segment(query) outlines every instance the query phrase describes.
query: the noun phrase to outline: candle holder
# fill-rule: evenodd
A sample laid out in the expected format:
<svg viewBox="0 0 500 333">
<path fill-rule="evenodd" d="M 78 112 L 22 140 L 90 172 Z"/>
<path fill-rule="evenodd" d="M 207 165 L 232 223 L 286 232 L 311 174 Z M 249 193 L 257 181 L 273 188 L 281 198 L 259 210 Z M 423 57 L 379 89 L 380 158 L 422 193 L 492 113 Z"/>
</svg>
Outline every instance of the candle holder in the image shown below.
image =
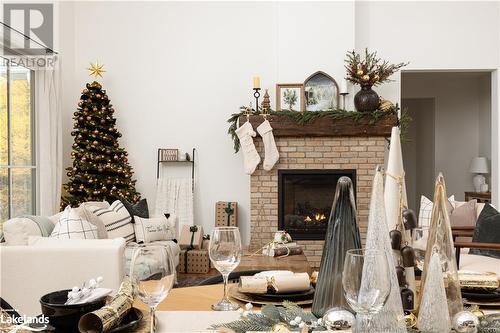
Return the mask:
<svg viewBox="0 0 500 333">
<path fill-rule="evenodd" d="M 258 88 L 253 88 L 254 92 L 254 94 L 253 94 L 255 98 L 256 103 L 255 106 L 255 110 L 258 114 L 259 110 L 259 107 L 258 100 L 260 96 L 260 90 L 262 89 Z"/>
<path fill-rule="evenodd" d="M 346 92 L 341 93 L 340 94 L 342 97 L 342 102 L 343 100 L 342 105 L 343 103 L 342 108 L 343 109 L 341 110 L 346 111 L 345 106 L 346 108 L 345 101 L 346 96 L 350 93 Z"/>
</svg>

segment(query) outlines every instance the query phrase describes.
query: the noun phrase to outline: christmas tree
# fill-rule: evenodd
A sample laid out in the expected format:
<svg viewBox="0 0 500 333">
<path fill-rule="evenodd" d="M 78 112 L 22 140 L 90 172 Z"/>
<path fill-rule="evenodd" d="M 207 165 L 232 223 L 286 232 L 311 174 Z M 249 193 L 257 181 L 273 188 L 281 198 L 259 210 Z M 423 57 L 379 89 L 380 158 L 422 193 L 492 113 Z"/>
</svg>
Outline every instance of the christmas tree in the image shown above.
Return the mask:
<svg viewBox="0 0 500 333">
<path fill-rule="evenodd" d="M 62 205 L 76 206 L 85 201 L 106 201 L 111 202 L 118 199 L 124 199 L 130 202 L 134 203 L 140 199 L 140 195 L 135 189 L 135 182 L 132 178 L 132 169 L 128 163 L 127 152 L 119 146 L 118 139 L 121 135 L 115 127 L 116 120 L 113 115 L 115 110 L 110 103 L 106 92 L 98 82 L 86 83 L 86 88 L 82 92 L 77 110 L 74 114 L 74 129 L 71 134 L 74 138 L 71 154 L 74 166 L 67 168 L 69 180 L 64 186 L 68 195 L 62 198 Z M 103 71 L 102 66 L 97 63 L 91 65 L 90 72 L 97 78 Z"/>
</svg>

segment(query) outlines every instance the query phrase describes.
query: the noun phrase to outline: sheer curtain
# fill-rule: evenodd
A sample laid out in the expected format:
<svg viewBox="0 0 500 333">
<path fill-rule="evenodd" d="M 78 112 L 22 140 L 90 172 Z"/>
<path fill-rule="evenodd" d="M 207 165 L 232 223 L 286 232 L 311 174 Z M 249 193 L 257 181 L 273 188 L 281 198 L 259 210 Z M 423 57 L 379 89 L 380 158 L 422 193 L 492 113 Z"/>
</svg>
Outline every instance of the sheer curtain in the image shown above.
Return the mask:
<svg viewBox="0 0 500 333">
<path fill-rule="evenodd" d="M 4 63 L 8 62 L 12 66 L 20 66 L 33 70 L 34 90 L 33 94 L 35 114 L 35 140 L 37 175 L 37 215 L 52 215 L 58 212 L 60 203 L 63 171 L 62 158 L 62 124 L 60 86 L 60 56 L 53 53 L 43 55 L 29 54 L 29 51 L 23 52 L 12 52 L 23 47 L 24 36 L 18 36 L 14 31 L 9 39 L 5 33 L 6 29 L 0 29 L 0 54 Z M 4 52 L 4 43 L 9 47 L 11 52 Z"/>
</svg>

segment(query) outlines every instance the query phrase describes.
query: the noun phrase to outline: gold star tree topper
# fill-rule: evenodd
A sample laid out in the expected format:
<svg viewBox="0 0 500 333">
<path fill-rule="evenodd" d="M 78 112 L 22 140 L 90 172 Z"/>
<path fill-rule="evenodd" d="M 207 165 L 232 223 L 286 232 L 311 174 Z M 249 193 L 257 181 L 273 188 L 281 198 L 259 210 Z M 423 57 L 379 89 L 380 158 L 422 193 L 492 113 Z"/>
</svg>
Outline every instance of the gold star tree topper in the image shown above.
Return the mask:
<svg viewBox="0 0 500 333">
<path fill-rule="evenodd" d="M 99 77 L 103 78 L 102 73 L 106 72 L 103 68 L 103 67 L 104 66 L 97 61 L 94 63 L 90 63 L 90 67 L 86 69 L 90 71 L 90 76 L 94 76 L 95 78 Z"/>
</svg>

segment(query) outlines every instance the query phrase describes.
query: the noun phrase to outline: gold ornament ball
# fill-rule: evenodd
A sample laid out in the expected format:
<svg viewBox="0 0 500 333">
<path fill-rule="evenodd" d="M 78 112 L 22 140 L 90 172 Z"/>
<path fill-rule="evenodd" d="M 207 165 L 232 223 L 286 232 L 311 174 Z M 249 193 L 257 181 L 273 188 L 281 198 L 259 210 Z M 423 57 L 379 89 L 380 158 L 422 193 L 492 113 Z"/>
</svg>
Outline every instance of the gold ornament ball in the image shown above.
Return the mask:
<svg viewBox="0 0 500 333">
<path fill-rule="evenodd" d="M 363 81 L 369 81 L 370 79 L 369 75 L 363 75 L 362 78 Z"/>
<path fill-rule="evenodd" d="M 356 74 L 359 76 L 362 76 L 364 74 L 363 70 L 358 70 Z"/>
<path fill-rule="evenodd" d="M 86 119 L 88 121 L 90 121 L 92 119 L 91 116 L 87 116 Z"/>
<path fill-rule="evenodd" d="M 283 323 L 278 323 L 272 326 L 272 332 L 290 332 L 287 325 Z"/>
<path fill-rule="evenodd" d="M 405 320 L 407 329 L 408 328 L 412 328 L 416 326 L 417 322 L 417 317 L 412 313 L 408 313 L 410 314 L 405 315 Z"/>
<path fill-rule="evenodd" d="M 377 81 L 381 78 L 379 76 L 377 73 L 374 77 L 374 80 Z"/>
</svg>

